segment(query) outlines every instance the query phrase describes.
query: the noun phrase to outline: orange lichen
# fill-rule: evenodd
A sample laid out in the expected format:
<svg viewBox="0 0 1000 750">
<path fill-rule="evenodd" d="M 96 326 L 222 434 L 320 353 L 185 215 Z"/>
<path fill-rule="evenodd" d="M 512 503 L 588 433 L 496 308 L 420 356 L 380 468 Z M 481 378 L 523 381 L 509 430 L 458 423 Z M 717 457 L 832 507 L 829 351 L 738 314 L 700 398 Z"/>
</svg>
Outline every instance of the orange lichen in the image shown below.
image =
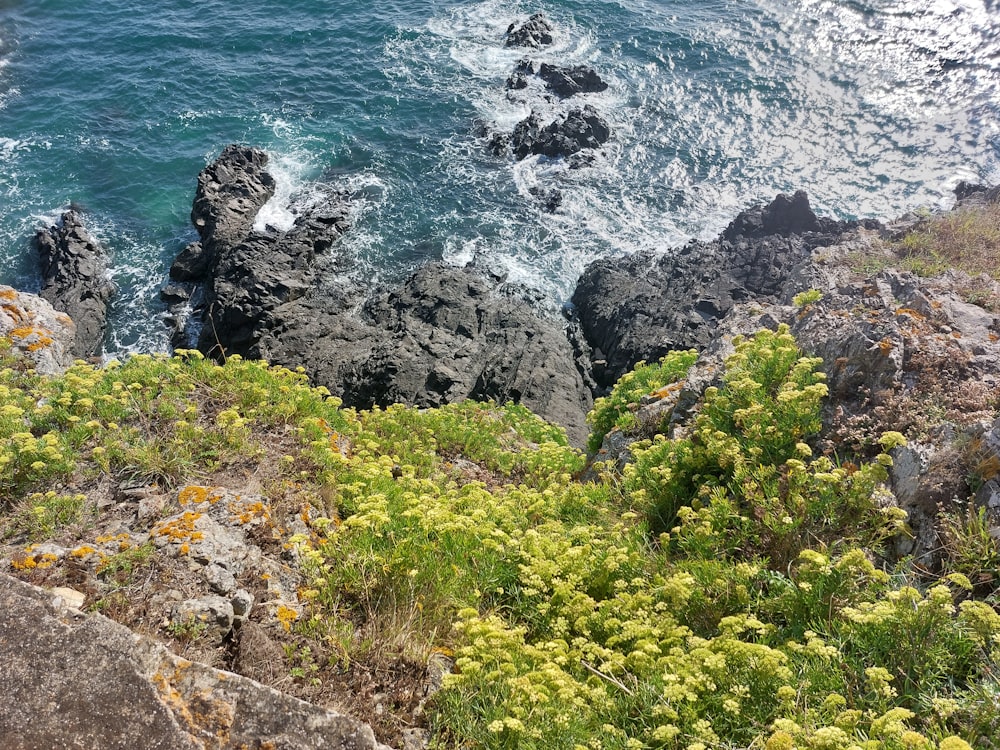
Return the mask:
<svg viewBox="0 0 1000 750">
<path fill-rule="evenodd" d="M 208 499 L 211 489 L 207 487 L 195 485 L 189 485 L 180 490 L 178 497 L 178 502 L 180 505 L 197 504 L 204 502 Z"/>
<path fill-rule="evenodd" d="M 84 558 L 97 552 L 95 548 L 88 545 L 82 545 L 70 551 L 70 556 L 79 559 Z"/>
<path fill-rule="evenodd" d="M 17 298 L 17 292 L 13 290 L 9 289 L 0 290 L 0 299 L 11 301 Z"/>
<path fill-rule="evenodd" d="M 203 538 L 203 533 L 195 529 L 195 524 L 202 514 L 194 511 L 186 511 L 180 516 L 161 523 L 150 532 L 150 537 L 166 537 L 170 542 L 180 543 L 199 540 Z"/>
<path fill-rule="evenodd" d="M 887 337 L 881 340 L 878 345 L 881 352 L 883 356 L 888 356 L 890 352 L 894 349 L 894 345 L 892 341 Z"/>
<path fill-rule="evenodd" d="M 898 316 L 906 315 L 916 320 L 924 320 L 925 316 L 917 311 L 911 308 L 902 307 L 897 309 L 895 314 Z"/>
<path fill-rule="evenodd" d="M 234 501 L 227 506 L 233 521 L 243 525 L 251 523 L 257 520 L 266 520 L 270 518 L 270 508 L 263 502 L 259 501 L 246 505 L 241 505 Z"/>
</svg>

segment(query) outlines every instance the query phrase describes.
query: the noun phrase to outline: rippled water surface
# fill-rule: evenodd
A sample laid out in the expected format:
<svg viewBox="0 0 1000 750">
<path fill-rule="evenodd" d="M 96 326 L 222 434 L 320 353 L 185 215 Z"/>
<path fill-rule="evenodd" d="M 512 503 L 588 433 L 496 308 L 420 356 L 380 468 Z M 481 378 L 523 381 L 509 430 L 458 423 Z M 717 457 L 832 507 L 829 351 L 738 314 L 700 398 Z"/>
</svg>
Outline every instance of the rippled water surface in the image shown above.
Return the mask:
<svg viewBox="0 0 1000 750">
<path fill-rule="evenodd" d="M 156 293 L 175 252 L 194 237 L 188 218 L 197 172 L 229 142 L 244 142 L 268 149 L 281 189 L 260 222 L 288 223 L 295 205 L 308 199 L 310 180 L 323 179 L 357 192 L 355 226 L 345 243 L 364 277 L 396 278 L 424 258 L 443 257 L 457 263 L 475 258 L 543 291 L 554 304 L 567 297 L 581 268 L 594 257 L 676 245 L 691 237 L 712 237 L 742 207 L 782 191 L 806 187 L 819 210 L 840 217 L 891 217 L 918 206 L 944 204 L 960 179 L 1000 182 L 1000 9 L 993 0 L 761 0 L 689 2 L 685 0 L 398 2 L 128 1 L 0 0 L 0 281 L 32 289 L 38 282 L 28 237 L 73 201 L 87 209 L 89 223 L 111 251 L 118 293 L 109 350 L 166 348 Z M 503 83 L 524 52 L 502 46 L 508 24 L 542 9 L 557 26 L 552 48 L 530 53 L 536 60 L 593 66 L 611 85 L 605 93 L 582 97 L 613 124 L 614 138 L 590 166 L 579 169 L 538 157 L 518 163 L 488 153 L 483 133 L 509 129 L 533 109 L 550 118 L 570 107 L 533 88 L 509 98 Z M 558 211 L 549 214 L 534 193 L 557 189 L 564 196 Z"/>
</svg>

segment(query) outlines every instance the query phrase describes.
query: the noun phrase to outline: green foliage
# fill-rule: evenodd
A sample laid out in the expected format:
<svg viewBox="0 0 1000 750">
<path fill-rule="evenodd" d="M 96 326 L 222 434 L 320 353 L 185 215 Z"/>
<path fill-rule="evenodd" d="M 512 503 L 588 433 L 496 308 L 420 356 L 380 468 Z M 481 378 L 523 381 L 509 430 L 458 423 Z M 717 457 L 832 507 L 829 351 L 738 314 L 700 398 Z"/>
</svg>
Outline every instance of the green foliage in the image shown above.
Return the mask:
<svg viewBox="0 0 1000 750">
<path fill-rule="evenodd" d="M 945 554 L 944 563 L 947 572 L 964 575 L 978 594 L 985 597 L 995 594 L 1000 588 L 1000 544 L 991 533 L 991 526 L 986 509 L 970 501 L 965 508 L 954 509 L 949 512 L 942 512 L 939 518 L 939 533 Z"/>
<path fill-rule="evenodd" d="M 199 473 L 263 464 L 313 504 L 302 512 L 305 532 L 281 539 L 305 576 L 297 601 L 279 607 L 276 617 L 290 641 L 285 653 L 291 684 L 313 687 L 330 664 L 353 666 L 382 652 L 424 659 L 433 651 L 454 652 L 456 667 L 428 708 L 435 748 L 670 748 L 863 748 L 870 749 L 988 747 L 1000 713 L 1000 618 L 989 603 L 968 598 L 976 561 L 952 554 L 948 578 L 923 590 L 918 579 L 879 568 L 877 548 L 903 521 L 879 496 L 889 456 L 858 466 L 813 456 L 807 440 L 816 433 L 825 388 L 817 360 L 804 358 L 785 328 L 738 342 L 718 388 L 707 390 L 686 430 L 641 444 L 624 476 L 607 467 L 596 481 L 579 481 L 586 458 L 566 445 L 565 435 L 518 406 L 468 403 L 424 410 L 396 406 L 357 413 L 307 383 L 301 373 L 232 358 L 222 367 L 189 352 L 173 358 L 138 357 L 100 369 L 80 365 L 58 378 L 40 378 L 11 364 L 0 372 L 0 487 L 18 532 L 37 538 L 80 520 L 70 494 L 33 495 L 40 483 L 110 475 L 177 483 Z M 629 425 L 630 408 L 645 394 L 679 382 L 695 357 L 682 352 L 622 383 L 591 417 L 596 433 Z M 156 561 L 153 543 L 101 558 L 96 573 L 113 591 L 93 605 L 106 611 L 129 607 L 129 590 Z M 956 538 L 983 540 L 978 518 L 956 522 Z M 171 634 L 182 640 L 198 639 L 198 629 L 181 622 Z M 903 438 L 887 433 L 884 451 Z"/>
<path fill-rule="evenodd" d="M 996 278 L 1000 264 L 1000 205 L 991 204 L 943 213 L 933 217 L 905 236 L 895 246 L 895 250 L 905 261 L 908 269 L 921 275 L 929 276 L 942 273 L 950 268 L 956 268 L 972 275 L 985 273 Z"/>
<path fill-rule="evenodd" d="M 51 491 L 44 493 L 32 493 L 7 518 L 0 518 L 0 527 L 4 538 L 23 536 L 30 542 L 39 542 L 51 537 L 61 528 L 77 523 L 82 520 L 87 498 L 82 494 L 66 495 Z"/>
<path fill-rule="evenodd" d="M 669 388 L 682 380 L 697 359 L 697 351 L 689 350 L 681 352 L 671 352 L 655 364 L 638 363 L 635 368 L 620 379 L 607 397 L 597 399 L 587 419 L 593 430 L 588 441 L 588 449 L 592 452 L 599 450 L 606 434 L 615 428 L 627 431 L 638 425 L 634 413 L 641 398 L 652 393 L 661 392 L 665 395 Z"/>
<path fill-rule="evenodd" d="M 798 308 L 805 308 L 821 300 L 823 296 L 822 292 L 817 289 L 810 289 L 794 296 L 792 302 Z"/>
</svg>

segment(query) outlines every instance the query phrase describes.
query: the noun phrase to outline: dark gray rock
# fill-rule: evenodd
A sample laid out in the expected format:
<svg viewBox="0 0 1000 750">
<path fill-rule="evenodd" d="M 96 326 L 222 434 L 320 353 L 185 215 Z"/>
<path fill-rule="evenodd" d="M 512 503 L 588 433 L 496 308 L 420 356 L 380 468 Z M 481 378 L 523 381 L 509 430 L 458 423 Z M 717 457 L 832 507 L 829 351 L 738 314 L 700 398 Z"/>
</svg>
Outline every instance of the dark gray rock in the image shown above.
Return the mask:
<svg viewBox="0 0 1000 750">
<path fill-rule="evenodd" d="M 537 76 L 544 82 L 547 88 L 561 98 L 567 98 L 577 94 L 602 92 L 609 87 L 592 67 L 581 65 L 569 67 L 546 63 L 536 66 L 531 60 L 521 60 L 505 83 L 508 90 L 520 90 L 527 87 L 529 76 Z"/>
<path fill-rule="evenodd" d="M 804 192 L 791 197 L 779 195 L 772 203 L 741 213 L 715 242 L 695 242 L 668 253 L 641 253 L 623 258 L 608 258 L 596 261 L 584 271 L 573 297 L 584 335 L 594 351 L 594 377 L 601 386 L 608 387 L 641 360 L 652 361 L 675 349 L 705 349 L 714 337 L 717 326 L 739 300 L 777 299 L 796 267 L 808 259 L 813 249 L 837 242 L 853 225 L 817 219 Z"/>
<path fill-rule="evenodd" d="M 107 275 L 107 254 L 87 231 L 79 214 L 69 210 L 62 216 L 60 225 L 37 231 L 35 242 L 41 262 L 42 287 L 40 295 L 60 311 L 70 316 L 77 328 L 72 351 L 73 356 L 83 358 L 92 356 L 101 352 L 107 320 L 107 308 L 115 288 Z"/>
<path fill-rule="evenodd" d="M 608 87 L 607 83 L 603 81 L 596 71 L 588 66 L 580 65 L 570 67 L 541 63 L 537 75 L 546 83 L 546 87 L 563 99 L 581 93 L 595 93 L 605 91 Z"/>
<path fill-rule="evenodd" d="M 268 159 L 267 154 L 258 149 L 236 145 L 228 145 L 214 162 L 205 168 L 198 176 L 198 185 L 190 217 L 200 237 L 201 250 L 190 246 L 182 252 L 177 269 L 172 269 L 171 276 L 176 280 L 188 280 L 202 277 L 213 267 L 217 257 L 241 243 L 250 232 L 257 214 L 262 206 L 273 196 L 275 185 L 274 179 L 266 170 Z"/>
<path fill-rule="evenodd" d="M 354 719 L 290 697 L 243 677 L 179 658 L 160 645 L 98 614 L 87 615 L 67 607 L 63 598 L 0 574 L 0 685 L 4 701 L 0 711 L 0 744 L 7 750 L 38 750 L 42 748 L 88 748 L 105 750 L 135 748 L 182 750 L 211 747 L 223 750 L 251 747 L 270 747 L 279 750 L 334 748 L 346 750 L 389 750 L 376 741 L 370 727 Z"/>
<path fill-rule="evenodd" d="M 270 313 L 281 305 L 300 299 L 312 291 L 317 283 L 317 258 L 327 253 L 349 225 L 345 196 L 331 191 L 327 202 L 298 217 L 291 229 L 284 231 L 252 232 L 240 243 L 217 256 L 213 275 L 207 288 L 202 330 L 198 345 L 203 352 L 215 355 L 236 353 L 245 356 L 258 356 L 255 345 L 270 322 Z M 332 257 L 329 262 L 335 264 L 345 260 Z M 335 271 L 328 263 L 326 271 Z"/>
<path fill-rule="evenodd" d="M 505 46 L 510 47 L 531 47 L 536 48 L 553 43 L 552 26 L 542 13 L 537 13 L 521 24 L 513 23 L 507 28 Z"/>
<path fill-rule="evenodd" d="M 564 116 L 544 126 L 535 113 L 516 125 L 509 142 L 509 146 L 518 160 L 533 154 L 543 155 L 551 158 L 568 157 L 586 149 L 596 149 L 609 140 L 611 135 L 610 126 L 597 112 L 592 106 L 588 105 L 584 107 L 572 110 Z"/>
<path fill-rule="evenodd" d="M 585 415 L 591 405 L 591 395 L 577 366 L 562 323 L 539 314 L 525 291 L 469 268 L 460 269 L 433 262 L 421 268 L 397 290 L 370 299 L 364 309 L 364 320 L 349 310 L 332 310 L 322 299 L 310 297 L 280 308 L 274 317 L 276 324 L 260 339 L 259 353 L 274 363 L 304 364 L 311 378 L 343 398 L 346 404 L 361 408 L 398 403 L 435 406 L 466 399 L 521 402 L 541 416 L 566 428 L 571 440 L 580 445 L 586 437 Z"/>
</svg>

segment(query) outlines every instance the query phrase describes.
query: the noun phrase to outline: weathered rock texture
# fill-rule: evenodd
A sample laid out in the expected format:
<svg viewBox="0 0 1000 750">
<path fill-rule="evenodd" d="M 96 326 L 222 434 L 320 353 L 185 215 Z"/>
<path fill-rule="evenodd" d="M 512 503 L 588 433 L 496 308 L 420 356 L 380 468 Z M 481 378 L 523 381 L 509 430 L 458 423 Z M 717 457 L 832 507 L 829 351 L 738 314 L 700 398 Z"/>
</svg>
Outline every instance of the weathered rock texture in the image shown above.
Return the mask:
<svg viewBox="0 0 1000 750">
<path fill-rule="evenodd" d="M 351 260 L 334 245 L 347 226 L 344 197 L 331 191 L 331 200 L 300 216 L 289 232 L 252 231 L 253 220 L 239 203 L 235 217 L 226 211 L 232 193 L 260 195 L 267 180 L 250 170 L 213 165 L 202 174 L 229 175 L 236 183 L 208 192 L 199 189 L 196 214 L 216 217 L 205 224 L 201 244 L 216 249 L 206 284 L 199 348 L 206 353 L 261 357 L 280 364 L 305 367 L 315 382 L 342 396 L 347 404 L 362 407 L 400 402 L 431 406 L 469 398 L 521 402 L 552 421 L 565 426 L 575 441 L 582 443 L 586 433 L 585 416 L 592 400 L 563 331 L 564 323 L 542 315 L 528 292 L 470 269 L 455 269 L 439 263 L 427 264 L 394 291 L 373 293 L 345 280 Z M 263 158 L 228 148 L 219 160 L 259 164 Z M 225 226 L 226 237 L 220 241 L 210 229 Z M 243 189 L 238 186 L 249 180 L 253 184 Z"/>
<path fill-rule="evenodd" d="M 705 386 L 718 383 L 734 337 L 787 323 L 805 353 L 822 357 L 830 391 L 817 448 L 841 458 L 871 456 L 882 432 L 897 429 L 909 437 L 908 445 L 895 449 L 891 484 L 896 503 L 908 512 L 912 536 L 896 539 L 896 554 L 914 554 L 924 565 L 933 566 L 940 549 L 937 520 L 940 509 L 960 507 L 972 492 L 967 479 L 978 474 L 982 482 L 979 501 L 989 509 L 1000 463 L 994 459 L 995 419 L 1000 378 L 1000 315 L 962 297 L 972 280 L 955 270 L 929 279 L 889 269 L 871 275 L 852 270 L 852 259 L 884 256 L 888 266 L 893 259 L 881 236 L 898 234 L 898 226 L 881 229 L 834 223 L 813 217 L 803 194 L 743 213 L 716 242 L 691 244 L 673 257 L 634 256 L 623 261 L 600 261 L 586 270 L 575 297 L 585 334 L 594 350 L 596 372 L 609 384 L 639 359 L 651 361 L 671 349 L 696 347 L 703 355 L 681 389 L 641 404 L 638 415 L 647 432 L 684 424 Z M 628 461 L 628 444 L 639 437 L 613 432 L 606 438 L 602 457 Z M 812 289 L 822 292 L 822 298 L 808 305 L 793 305 L 794 295 Z M 991 287 L 989 298 L 1000 299 L 1000 284 L 982 277 L 976 283 Z M 999 513 L 992 523 L 1000 530 Z"/>
<path fill-rule="evenodd" d="M 72 364 L 74 357 L 73 353 L 76 337 L 76 328 L 69 316 L 54 309 L 49 302 L 37 296 L 21 292 L 0 284 L 0 337 L 9 338 L 15 351 L 27 359 L 39 374 L 54 375 L 62 372 Z"/>
<path fill-rule="evenodd" d="M 517 159 L 523 159 L 530 155 L 543 155 L 551 158 L 568 157 L 583 151 L 596 149 L 609 140 L 611 135 L 610 126 L 591 105 L 587 105 L 582 108 L 574 109 L 544 126 L 534 112 L 529 117 L 517 124 L 509 140 L 509 147 Z M 501 149 L 504 144 L 502 140 L 494 142 L 494 151 Z"/>
<path fill-rule="evenodd" d="M 241 748 L 383 750 L 368 727 L 348 717 L 296 700 L 245 678 L 181 659 L 160 645 L 97 614 L 86 615 L 65 605 L 64 598 L 0 574 L 0 658 L 5 666 L 0 675 L 0 693 L 5 697 L 0 710 L 0 745 L 7 750 L 37 750 L 67 747 L 101 750 L 142 748 L 180 750 L 217 750 Z"/>
<path fill-rule="evenodd" d="M 60 225 L 37 231 L 35 239 L 41 262 L 42 288 L 40 294 L 57 309 L 69 315 L 77 327 L 72 352 L 75 357 L 85 358 L 100 353 L 106 327 L 107 307 L 115 288 L 107 276 L 107 254 L 87 231 L 79 214 L 72 210 L 62 215 Z"/>
<path fill-rule="evenodd" d="M 774 300 L 781 293 L 796 265 L 806 262 L 815 248 L 836 243 L 851 225 L 818 219 L 810 209 L 806 195 L 800 192 L 791 197 L 780 195 L 771 204 L 741 213 L 716 241 L 695 242 L 670 253 L 640 253 L 623 258 L 607 258 L 594 263 L 583 273 L 572 299 L 577 310 L 584 335 L 595 352 L 595 376 L 600 385 L 609 386 L 641 360 L 652 361 L 675 349 L 705 348 L 712 342 L 718 324 L 740 300 Z"/>
<path fill-rule="evenodd" d="M 513 23 L 507 28 L 505 46 L 510 47 L 532 47 L 536 48 L 548 45 L 553 42 L 552 32 L 553 28 L 543 14 L 537 13 L 521 24 Z"/>
<path fill-rule="evenodd" d="M 266 171 L 268 157 L 262 150 L 231 144 L 225 148 L 219 158 L 203 170 L 198 177 L 198 184 L 191 214 L 191 220 L 199 234 L 200 241 L 189 246 L 178 256 L 170 271 L 171 278 L 181 281 L 202 279 L 213 269 L 217 256 L 232 249 L 246 238 L 261 207 L 273 196 L 275 185 L 273 177 Z"/>
<path fill-rule="evenodd" d="M 566 98 L 582 93 L 595 93 L 604 91 L 609 87 L 594 69 L 585 65 L 564 66 L 548 63 L 535 64 L 532 60 L 521 60 L 505 84 L 508 90 L 519 90 L 528 87 L 528 76 L 536 76 L 544 82 L 546 88 L 561 98 Z"/>
<path fill-rule="evenodd" d="M 434 262 L 422 267 L 397 290 L 371 298 L 365 306 L 363 319 L 350 311 L 329 314 L 323 299 L 315 298 L 282 308 L 280 325 L 260 341 L 260 354 L 275 362 L 304 362 L 309 375 L 351 404 L 362 408 L 399 402 L 432 407 L 466 399 L 520 402 L 566 429 L 572 439 L 581 445 L 586 435 L 585 417 L 592 399 L 577 368 L 562 322 L 542 317 L 525 291 L 467 268 L 461 269 Z"/>
</svg>

